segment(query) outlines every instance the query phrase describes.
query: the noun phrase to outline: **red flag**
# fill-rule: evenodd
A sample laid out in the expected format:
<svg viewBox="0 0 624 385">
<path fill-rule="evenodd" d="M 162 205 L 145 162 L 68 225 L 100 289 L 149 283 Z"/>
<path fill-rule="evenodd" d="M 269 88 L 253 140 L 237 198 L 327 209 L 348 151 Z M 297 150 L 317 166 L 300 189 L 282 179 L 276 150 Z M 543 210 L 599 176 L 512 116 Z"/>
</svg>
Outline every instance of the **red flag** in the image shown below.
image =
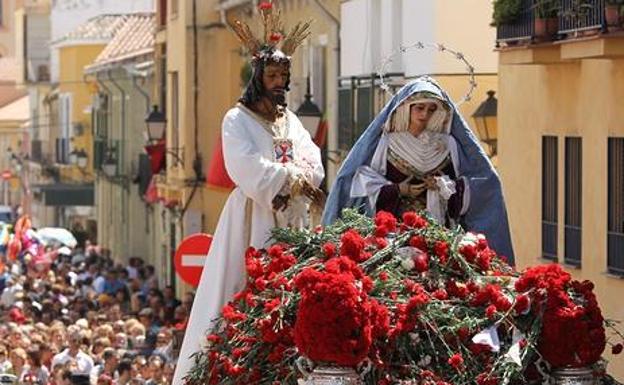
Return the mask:
<svg viewBox="0 0 624 385">
<path fill-rule="evenodd" d="M 161 170 L 165 168 L 166 154 L 166 142 L 164 140 L 152 145 L 146 145 L 145 148 L 150 160 L 152 174 L 158 174 Z"/>
<path fill-rule="evenodd" d="M 326 141 L 328 129 L 328 123 L 327 119 L 323 118 L 319 124 L 315 137 L 313 138 L 313 142 L 320 148 L 324 148 Z"/>
<path fill-rule="evenodd" d="M 209 166 L 207 177 L 207 185 L 215 187 L 220 187 L 230 189 L 235 188 L 235 183 L 231 179 L 226 170 L 224 159 L 221 136 L 219 136 Z"/>
</svg>

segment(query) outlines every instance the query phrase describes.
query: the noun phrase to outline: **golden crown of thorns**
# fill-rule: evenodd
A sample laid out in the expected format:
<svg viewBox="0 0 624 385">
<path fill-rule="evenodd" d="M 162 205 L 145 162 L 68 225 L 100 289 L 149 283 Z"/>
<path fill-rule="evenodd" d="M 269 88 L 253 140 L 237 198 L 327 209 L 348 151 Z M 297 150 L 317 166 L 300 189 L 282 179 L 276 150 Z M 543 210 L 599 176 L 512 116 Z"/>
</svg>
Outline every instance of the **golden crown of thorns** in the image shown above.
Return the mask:
<svg viewBox="0 0 624 385">
<path fill-rule="evenodd" d="M 263 51 L 273 51 L 277 49 L 281 50 L 285 55 L 290 57 L 296 49 L 310 34 L 311 20 L 298 23 L 285 35 L 281 17 L 281 12 L 272 0 L 260 2 L 258 7 L 264 29 L 263 37 L 259 38 L 254 35 L 249 26 L 244 22 L 237 20 L 230 25 L 240 41 L 244 44 L 251 54 L 255 57 L 259 57 Z"/>
</svg>

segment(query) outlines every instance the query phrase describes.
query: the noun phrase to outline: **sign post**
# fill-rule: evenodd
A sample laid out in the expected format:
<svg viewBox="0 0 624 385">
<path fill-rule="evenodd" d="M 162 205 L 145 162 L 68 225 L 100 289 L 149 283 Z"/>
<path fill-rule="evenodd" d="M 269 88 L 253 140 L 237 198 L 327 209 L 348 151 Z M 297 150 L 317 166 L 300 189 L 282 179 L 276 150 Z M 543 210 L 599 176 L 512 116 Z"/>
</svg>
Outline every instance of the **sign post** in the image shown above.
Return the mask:
<svg viewBox="0 0 624 385">
<path fill-rule="evenodd" d="M 205 261 L 212 242 L 213 237 L 208 234 L 199 233 L 190 236 L 184 239 L 177 248 L 174 258 L 174 262 L 175 270 L 179 277 L 185 282 L 195 287 L 199 284 Z"/>
</svg>

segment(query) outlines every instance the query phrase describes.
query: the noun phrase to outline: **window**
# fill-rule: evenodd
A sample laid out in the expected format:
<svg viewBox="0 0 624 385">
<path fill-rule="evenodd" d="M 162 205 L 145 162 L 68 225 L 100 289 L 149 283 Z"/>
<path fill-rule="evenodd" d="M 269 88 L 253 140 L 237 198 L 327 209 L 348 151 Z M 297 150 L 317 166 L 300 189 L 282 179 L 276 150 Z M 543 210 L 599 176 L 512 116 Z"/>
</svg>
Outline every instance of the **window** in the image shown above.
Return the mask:
<svg viewBox="0 0 624 385">
<path fill-rule="evenodd" d="M 558 138 L 555 136 L 544 136 L 542 142 L 542 258 L 557 261 L 557 250 L 558 202 L 558 188 L 557 184 L 558 180 L 558 170 L 557 166 L 558 152 Z"/>
<path fill-rule="evenodd" d="M 344 83 L 338 90 L 339 114 L 339 149 L 348 151 L 367 127 L 373 119 L 375 114 L 375 91 L 371 86 L 371 78 L 358 78 L 352 77 L 348 83 Z M 376 83 L 375 88 L 379 87 Z"/>
<path fill-rule="evenodd" d="M 338 119 L 339 123 L 338 142 L 339 149 L 348 151 L 354 142 L 352 115 L 352 93 L 351 89 L 338 89 L 339 115 Z"/>
<path fill-rule="evenodd" d="M 624 275 L 624 138 L 609 138 L 608 141 L 608 260 L 608 272 L 613 274 Z"/>
<path fill-rule="evenodd" d="M 565 139 L 565 207 L 564 242 L 565 246 L 564 251 L 564 260 L 566 264 L 577 266 L 581 267 L 581 258 L 582 234 L 581 230 L 582 224 L 582 139 L 577 137 L 569 137 Z"/>
<path fill-rule="evenodd" d="M 97 103 L 95 127 L 96 136 L 102 138 L 108 138 L 109 106 L 109 98 L 108 94 L 100 93 L 97 97 Z"/>
</svg>

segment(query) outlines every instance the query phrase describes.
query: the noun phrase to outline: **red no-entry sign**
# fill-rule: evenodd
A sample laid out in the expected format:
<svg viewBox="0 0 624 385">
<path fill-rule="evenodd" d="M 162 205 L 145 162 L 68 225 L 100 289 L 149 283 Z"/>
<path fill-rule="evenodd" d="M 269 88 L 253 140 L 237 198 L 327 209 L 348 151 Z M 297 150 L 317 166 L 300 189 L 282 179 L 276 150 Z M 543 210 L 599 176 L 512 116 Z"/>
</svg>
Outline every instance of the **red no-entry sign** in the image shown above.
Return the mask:
<svg viewBox="0 0 624 385">
<path fill-rule="evenodd" d="M 4 170 L 0 175 L 1 176 L 3 180 L 7 180 L 12 178 L 12 172 L 9 170 Z"/>
<path fill-rule="evenodd" d="M 212 242 L 212 236 L 208 234 L 198 233 L 190 236 L 184 239 L 177 248 L 174 260 L 175 269 L 177 273 L 183 281 L 193 286 L 197 287 L 199 283 L 204 264 L 206 258 Z"/>
</svg>

